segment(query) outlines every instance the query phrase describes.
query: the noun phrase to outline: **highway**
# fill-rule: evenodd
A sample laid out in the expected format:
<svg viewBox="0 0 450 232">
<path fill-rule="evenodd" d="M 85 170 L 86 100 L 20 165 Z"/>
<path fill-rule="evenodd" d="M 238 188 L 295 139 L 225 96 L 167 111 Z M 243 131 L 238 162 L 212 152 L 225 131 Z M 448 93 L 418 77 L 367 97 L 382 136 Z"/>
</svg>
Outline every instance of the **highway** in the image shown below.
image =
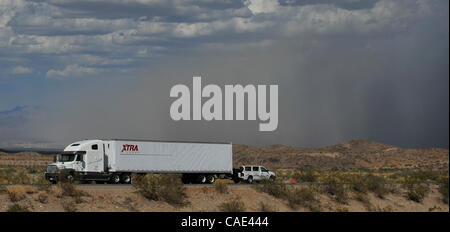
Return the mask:
<svg viewBox="0 0 450 232">
<path fill-rule="evenodd" d="M 134 187 L 130 184 L 77 184 L 77 187 L 81 189 L 131 189 Z M 322 182 L 303 182 L 301 183 L 285 183 L 285 185 L 290 186 L 306 186 L 318 184 L 319 185 L 326 184 Z M 233 184 L 235 183 L 228 183 L 227 185 L 232 188 L 235 187 L 251 187 L 257 185 L 257 183 L 253 184 L 243 183 Z M 189 188 L 202 187 L 214 187 L 214 185 L 212 184 L 185 184 L 185 186 Z M 403 183 L 393 182 L 392 182 L 387 183 L 388 184 L 400 185 Z M 0 186 L 7 187 L 5 186 L 16 185 L 14 184 L 1 184 Z M 26 185 L 33 186 L 30 184 L 22 184 L 24 186 L 28 186 Z M 351 184 L 349 183 L 339 183 L 346 185 Z M 432 184 L 434 183 L 430 182 L 428 183 Z"/>
</svg>

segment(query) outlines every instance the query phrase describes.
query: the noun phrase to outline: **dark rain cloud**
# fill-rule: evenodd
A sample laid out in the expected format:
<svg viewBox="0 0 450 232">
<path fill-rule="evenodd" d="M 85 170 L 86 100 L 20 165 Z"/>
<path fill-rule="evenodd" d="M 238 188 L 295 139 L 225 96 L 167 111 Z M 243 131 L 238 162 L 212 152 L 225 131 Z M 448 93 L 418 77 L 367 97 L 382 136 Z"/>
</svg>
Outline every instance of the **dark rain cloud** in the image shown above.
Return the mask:
<svg viewBox="0 0 450 232">
<path fill-rule="evenodd" d="M 94 138 L 121 138 L 203 140 L 217 140 L 254 145 L 283 144 L 298 146 L 322 146 L 353 139 L 368 139 L 406 147 L 448 147 L 449 64 L 448 1 L 271 1 L 267 6 L 258 1 L 161 1 L 149 2 L 127 1 L 123 3 L 116 1 L 66 1 L 53 1 L 15 2 L 16 6 L 0 12 L 4 16 L 0 21 L 5 27 L 0 27 L 0 97 L 10 100 L 0 102 L 0 109 L 11 109 L 18 105 L 43 105 L 32 111 L 21 110 L 9 115 L 6 110 L 0 119 L 3 143 L 23 140 L 65 144 L 77 139 Z M 197 121 L 175 122 L 170 119 L 169 108 L 173 99 L 169 98 L 169 89 L 176 84 L 191 84 L 193 75 L 202 75 L 205 84 L 278 84 L 280 89 L 279 98 L 279 128 L 271 133 L 258 132 L 258 121 Z M 15 76 L 12 71 L 21 69 L 33 72 Z M 15 118 L 25 123 L 13 122 Z"/>
</svg>

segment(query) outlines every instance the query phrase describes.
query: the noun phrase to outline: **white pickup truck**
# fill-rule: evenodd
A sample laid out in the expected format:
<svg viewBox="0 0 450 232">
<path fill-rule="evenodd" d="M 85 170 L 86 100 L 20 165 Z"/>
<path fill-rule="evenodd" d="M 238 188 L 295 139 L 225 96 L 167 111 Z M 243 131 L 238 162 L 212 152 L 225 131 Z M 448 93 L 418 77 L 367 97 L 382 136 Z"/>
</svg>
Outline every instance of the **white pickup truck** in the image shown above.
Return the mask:
<svg viewBox="0 0 450 232">
<path fill-rule="evenodd" d="M 269 180 L 274 181 L 276 177 L 275 173 L 262 166 L 256 165 L 246 165 L 240 167 L 237 173 L 237 178 L 234 178 L 234 181 L 237 182 L 241 181 L 245 181 L 248 183 L 253 183 L 254 181 Z"/>
</svg>

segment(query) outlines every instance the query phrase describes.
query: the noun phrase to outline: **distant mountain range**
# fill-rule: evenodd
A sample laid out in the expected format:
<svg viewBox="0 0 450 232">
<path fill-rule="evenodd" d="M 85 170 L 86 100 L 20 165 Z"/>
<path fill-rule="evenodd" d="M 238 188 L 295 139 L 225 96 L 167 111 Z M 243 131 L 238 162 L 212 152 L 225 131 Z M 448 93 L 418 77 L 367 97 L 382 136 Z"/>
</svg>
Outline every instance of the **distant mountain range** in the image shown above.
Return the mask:
<svg viewBox="0 0 450 232">
<path fill-rule="evenodd" d="M 44 148 L 0 148 L 0 154 L 1 152 L 6 153 L 10 153 L 29 152 L 33 152 L 41 154 L 55 154 L 59 153 L 63 151 L 63 149 Z"/>
</svg>

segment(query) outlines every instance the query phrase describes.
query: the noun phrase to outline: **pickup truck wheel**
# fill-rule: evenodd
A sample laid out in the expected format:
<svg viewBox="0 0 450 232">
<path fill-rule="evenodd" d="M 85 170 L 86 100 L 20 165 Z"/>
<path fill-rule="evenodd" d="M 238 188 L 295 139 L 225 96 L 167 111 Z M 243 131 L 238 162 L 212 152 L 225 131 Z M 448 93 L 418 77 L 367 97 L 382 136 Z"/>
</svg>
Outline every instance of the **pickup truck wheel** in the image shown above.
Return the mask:
<svg viewBox="0 0 450 232">
<path fill-rule="evenodd" d="M 247 182 L 250 184 L 254 183 L 253 182 L 253 178 L 254 177 L 250 176 L 247 178 Z"/>
<path fill-rule="evenodd" d="M 208 175 L 206 178 L 206 182 L 209 184 L 213 184 L 215 180 L 215 179 L 214 175 Z"/>
<path fill-rule="evenodd" d="M 113 174 L 110 179 L 110 182 L 114 184 L 120 183 L 120 176 L 117 174 Z"/>
<path fill-rule="evenodd" d="M 123 174 L 121 177 L 121 182 L 125 184 L 130 184 L 131 182 L 131 176 L 128 174 Z"/>
<path fill-rule="evenodd" d="M 271 181 L 275 181 L 276 177 L 275 179 L 275 176 L 271 175 L 273 176 L 270 176 L 269 180 Z"/>
</svg>

